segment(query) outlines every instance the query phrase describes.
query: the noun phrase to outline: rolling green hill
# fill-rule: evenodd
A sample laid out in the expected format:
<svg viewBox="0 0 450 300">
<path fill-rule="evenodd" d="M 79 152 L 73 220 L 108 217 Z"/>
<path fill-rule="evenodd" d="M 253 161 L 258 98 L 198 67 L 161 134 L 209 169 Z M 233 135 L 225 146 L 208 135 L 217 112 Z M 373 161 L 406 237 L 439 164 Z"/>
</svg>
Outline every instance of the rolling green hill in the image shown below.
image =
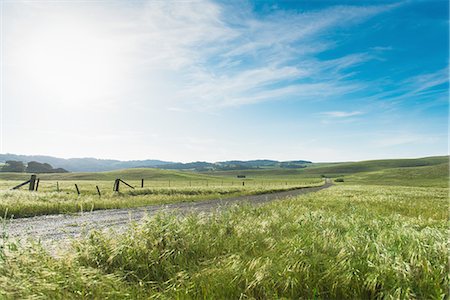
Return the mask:
<svg viewBox="0 0 450 300">
<path fill-rule="evenodd" d="M 434 157 L 430 157 L 414 159 L 399 159 L 377 160 L 355 162 L 341 163 L 321 164 L 313 165 L 301 171 L 308 174 L 349 174 L 363 172 L 380 171 L 378 170 L 397 168 L 406 168 L 427 166 L 431 166 L 446 163 L 448 164 L 449 158 L 448 156 L 438 156 Z"/>
<path fill-rule="evenodd" d="M 395 168 L 387 169 L 371 172 L 356 173 L 349 176 L 345 176 L 345 183 L 352 184 L 362 184 L 385 185 L 412 186 L 429 187 L 449 187 L 449 163 L 448 162 L 436 165 L 401 168 Z"/>
<path fill-rule="evenodd" d="M 267 178 L 290 179 L 298 177 L 319 177 L 323 175 L 329 177 L 343 177 L 346 183 L 380 185 L 422 186 L 449 187 L 449 156 L 439 156 L 414 159 L 404 159 L 376 160 L 356 162 L 338 163 L 327 163 L 311 164 L 307 168 L 297 169 L 257 169 L 234 171 L 225 171 L 207 172 L 206 174 L 233 176 L 240 174 L 246 175 L 249 178 Z"/>
</svg>

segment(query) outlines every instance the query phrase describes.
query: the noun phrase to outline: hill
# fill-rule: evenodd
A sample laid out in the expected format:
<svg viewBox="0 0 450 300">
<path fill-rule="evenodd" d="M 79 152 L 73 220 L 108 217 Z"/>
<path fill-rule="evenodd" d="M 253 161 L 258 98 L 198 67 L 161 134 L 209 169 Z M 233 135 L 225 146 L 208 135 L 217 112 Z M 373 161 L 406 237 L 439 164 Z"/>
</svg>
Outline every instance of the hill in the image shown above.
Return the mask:
<svg viewBox="0 0 450 300">
<path fill-rule="evenodd" d="M 384 169 L 378 171 L 357 173 L 344 177 L 346 184 L 359 184 L 382 185 L 412 186 L 429 187 L 449 187 L 449 162 L 440 164 L 425 166 Z"/>
<path fill-rule="evenodd" d="M 216 171 L 237 170 L 260 169 L 288 168 L 305 168 L 307 165 L 313 163 L 310 161 L 301 160 L 293 161 L 287 161 L 265 160 L 254 160 L 244 161 L 233 160 L 229 161 L 225 161 L 213 163 L 205 162 L 177 163 L 156 166 L 157 168 L 168 169 L 186 170 L 203 171 Z"/>
<path fill-rule="evenodd" d="M 25 162 L 35 161 L 41 163 L 47 163 L 57 168 L 62 168 L 71 172 L 98 172 L 141 167 L 148 167 L 163 166 L 167 164 L 172 164 L 172 162 L 157 160 L 139 160 L 125 161 L 104 159 L 88 158 L 74 158 L 66 159 L 49 156 L 33 155 L 0 154 L 0 162 L 5 162 L 9 160 L 13 160 Z"/>
<path fill-rule="evenodd" d="M 306 168 L 290 169 L 275 168 L 217 171 L 204 172 L 204 174 L 219 176 L 230 176 L 245 175 L 249 178 L 270 178 L 287 179 L 299 177 L 345 177 L 345 183 L 391 185 L 414 186 L 426 186 L 447 187 L 449 179 L 449 156 L 437 156 L 414 159 L 403 159 L 375 160 L 356 162 L 332 163 L 316 163 L 308 164 Z"/>
<path fill-rule="evenodd" d="M 303 170 L 304 173 L 311 174 L 349 174 L 363 172 L 369 172 L 394 168 L 406 168 L 437 165 L 449 162 L 449 156 L 434 156 L 436 157 L 431 157 L 412 159 L 396 159 L 374 160 L 356 162 L 321 164 L 314 164 Z"/>
</svg>

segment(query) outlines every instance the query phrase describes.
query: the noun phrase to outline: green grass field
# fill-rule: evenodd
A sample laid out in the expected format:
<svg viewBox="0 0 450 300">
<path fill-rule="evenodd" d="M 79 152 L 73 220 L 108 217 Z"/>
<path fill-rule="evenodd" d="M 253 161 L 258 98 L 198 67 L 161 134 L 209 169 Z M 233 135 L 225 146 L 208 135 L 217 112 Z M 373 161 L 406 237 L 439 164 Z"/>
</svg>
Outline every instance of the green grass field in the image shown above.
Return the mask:
<svg viewBox="0 0 450 300">
<path fill-rule="evenodd" d="M 34 296 L 56 299 L 79 298 L 231 299 L 239 298 L 346 299 L 364 298 L 373 299 L 445 299 L 448 295 L 448 214 L 448 188 L 356 186 L 341 185 L 316 193 L 259 207 L 241 207 L 209 217 L 196 215 L 180 218 L 164 215 L 147 220 L 144 224 L 132 226 L 127 232 L 120 234 L 93 232 L 89 238 L 75 242 L 72 247 L 54 258 L 38 245 L 25 246 L 3 241 L 0 270 L 0 291 L 5 298 L 24 298 Z"/>
<path fill-rule="evenodd" d="M 385 168 L 345 174 L 344 182 L 322 191 L 256 207 L 242 206 L 209 215 L 189 215 L 182 218 L 166 214 L 147 219 L 144 223 L 132 225 L 126 232 L 92 232 L 88 238 L 76 241 L 56 255 L 49 254 L 39 243 L 27 241 L 19 242 L 3 237 L 0 255 L 0 296 L 7 299 L 37 298 L 56 299 L 88 298 L 133 299 L 371 299 L 449 299 L 448 228 L 449 210 L 448 161 L 427 165 L 389 166 Z M 277 182 L 286 174 L 270 177 L 267 173 L 258 177 Z M 159 187 L 160 197 L 177 187 Z M 224 192 L 232 190 L 232 185 L 222 188 Z M 288 177 L 298 180 L 304 175 Z M 190 189 L 181 185 L 178 189 Z M 141 197 L 130 195 L 124 197 Z"/>
<path fill-rule="evenodd" d="M 309 186 L 318 186 L 323 184 L 323 180 L 317 179 L 312 179 L 301 182 L 289 183 L 267 182 L 263 185 L 257 184 L 242 186 L 241 183 L 217 185 L 189 186 L 166 186 L 158 186 L 150 188 L 141 188 L 131 189 L 124 186 L 119 194 L 111 191 L 111 182 L 86 181 L 79 183 L 81 195 L 77 194 L 71 182 L 65 182 L 60 184 L 60 192 L 50 191 L 31 192 L 27 191 L 12 191 L 8 190 L 0 191 L 0 215 L 7 218 L 28 217 L 40 215 L 56 214 L 119 208 L 129 208 L 149 205 L 166 204 L 180 202 L 189 202 L 246 195 L 252 195 L 286 190 Z M 96 192 L 95 185 L 100 185 L 102 193 L 100 197 Z"/>
</svg>

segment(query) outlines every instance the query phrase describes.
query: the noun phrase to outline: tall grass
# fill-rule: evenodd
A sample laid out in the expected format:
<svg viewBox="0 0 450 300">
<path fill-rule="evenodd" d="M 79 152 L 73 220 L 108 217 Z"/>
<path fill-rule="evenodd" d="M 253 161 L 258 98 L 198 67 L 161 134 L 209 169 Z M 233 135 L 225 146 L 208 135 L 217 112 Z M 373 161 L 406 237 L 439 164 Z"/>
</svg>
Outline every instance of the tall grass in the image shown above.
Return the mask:
<svg viewBox="0 0 450 300">
<path fill-rule="evenodd" d="M 144 298 L 167 299 L 275 299 L 279 298 L 302 299 L 448 299 L 449 268 L 448 263 L 448 189 L 428 188 L 366 186 L 343 186 L 335 187 L 316 193 L 257 207 L 246 206 L 210 215 L 194 214 L 184 218 L 168 215 L 161 215 L 147 220 L 142 224 L 135 224 L 125 233 L 92 232 L 88 238 L 74 242 L 72 247 L 57 258 L 51 256 L 37 246 L 12 248 L 9 242 L 3 248 L 0 267 L 0 293 L 7 298 L 41 297 L 46 298 Z"/>
</svg>

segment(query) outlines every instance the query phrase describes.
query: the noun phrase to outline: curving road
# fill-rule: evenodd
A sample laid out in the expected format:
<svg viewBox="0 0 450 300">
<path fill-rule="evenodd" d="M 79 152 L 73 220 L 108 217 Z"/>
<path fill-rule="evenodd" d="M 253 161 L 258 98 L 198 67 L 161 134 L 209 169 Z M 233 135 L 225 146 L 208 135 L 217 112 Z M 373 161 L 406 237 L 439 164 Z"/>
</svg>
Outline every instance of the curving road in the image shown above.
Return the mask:
<svg viewBox="0 0 450 300">
<path fill-rule="evenodd" d="M 162 211 L 169 211 L 183 214 L 190 212 L 210 212 L 214 210 L 225 208 L 235 204 L 247 203 L 256 204 L 262 204 L 271 201 L 319 191 L 331 186 L 332 182 L 328 178 L 323 186 L 304 188 L 267 194 L 245 196 L 223 199 L 218 199 L 196 202 L 174 203 L 175 204 L 158 205 L 127 209 L 117 209 L 101 210 L 90 212 L 85 212 L 74 215 L 67 215 L 61 214 L 57 215 L 39 216 L 28 218 L 8 220 L 5 225 L 5 229 L 7 236 L 20 239 L 29 237 L 43 241 L 60 241 L 64 239 L 82 236 L 92 229 L 107 229 L 111 228 L 120 230 L 125 228 L 132 221 L 138 221 L 147 215 L 153 215 Z"/>
</svg>

